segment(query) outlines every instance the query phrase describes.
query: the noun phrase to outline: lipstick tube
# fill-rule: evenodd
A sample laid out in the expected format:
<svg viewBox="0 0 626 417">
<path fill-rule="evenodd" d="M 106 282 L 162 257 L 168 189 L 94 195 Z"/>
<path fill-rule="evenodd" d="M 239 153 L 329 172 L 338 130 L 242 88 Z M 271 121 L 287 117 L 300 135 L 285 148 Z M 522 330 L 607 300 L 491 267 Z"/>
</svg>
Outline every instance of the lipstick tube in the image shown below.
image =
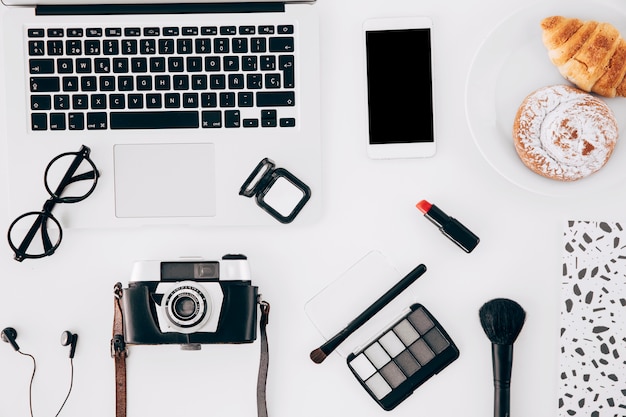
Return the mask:
<svg viewBox="0 0 626 417">
<path fill-rule="evenodd" d="M 429 220 L 438 227 L 441 232 L 466 252 L 469 253 L 477 246 L 480 240 L 479 238 L 460 222 L 454 218 L 449 216 L 435 205 L 423 200 L 416 204 L 416 206 L 424 215 Z"/>
</svg>

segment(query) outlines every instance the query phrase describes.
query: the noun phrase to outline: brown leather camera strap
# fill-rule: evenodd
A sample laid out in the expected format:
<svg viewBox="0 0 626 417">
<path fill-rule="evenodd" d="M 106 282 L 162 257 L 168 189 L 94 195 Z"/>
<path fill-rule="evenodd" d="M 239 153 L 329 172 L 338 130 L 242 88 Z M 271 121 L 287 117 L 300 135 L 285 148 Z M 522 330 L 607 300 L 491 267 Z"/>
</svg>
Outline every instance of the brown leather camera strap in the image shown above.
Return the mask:
<svg viewBox="0 0 626 417">
<path fill-rule="evenodd" d="M 121 283 L 117 283 L 114 288 L 114 308 L 113 333 L 111 341 L 111 354 L 114 359 L 115 365 L 116 407 L 116 417 L 126 417 L 127 390 L 126 389 L 126 358 L 128 354 L 125 342 L 123 320 L 123 313 L 121 305 L 122 291 Z M 269 357 L 268 342 L 266 328 L 269 318 L 270 304 L 265 301 L 259 301 L 259 306 L 261 311 L 260 326 L 260 336 L 261 350 L 259 368 L 257 383 L 257 411 L 258 417 L 268 417 L 266 402 L 266 385 L 269 361 Z"/>
<path fill-rule="evenodd" d="M 127 350 L 125 345 L 123 319 L 123 315 L 121 306 L 122 288 L 121 283 L 117 283 L 114 288 L 114 316 L 112 337 L 111 344 L 111 354 L 114 359 L 115 371 L 116 399 L 116 417 L 126 417 L 126 364 Z"/>
<path fill-rule="evenodd" d="M 268 415 L 266 403 L 266 385 L 269 361 L 268 342 L 266 328 L 268 321 L 270 308 L 270 304 L 265 301 L 260 301 L 259 306 L 261 311 L 260 326 L 260 338 L 261 348 L 259 368 L 257 383 L 257 405 L 258 417 L 267 417 Z"/>
</svg>

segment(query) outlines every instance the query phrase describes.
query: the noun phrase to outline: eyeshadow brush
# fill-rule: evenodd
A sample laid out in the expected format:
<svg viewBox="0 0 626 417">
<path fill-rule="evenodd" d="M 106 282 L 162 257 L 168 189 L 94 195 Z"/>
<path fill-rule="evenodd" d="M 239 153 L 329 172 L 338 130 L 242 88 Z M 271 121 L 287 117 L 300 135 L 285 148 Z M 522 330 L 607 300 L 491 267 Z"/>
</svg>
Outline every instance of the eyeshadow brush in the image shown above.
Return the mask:
<svg viewBox="0 0 626 417">
<path fill-rule="evenodd" d="M 312 361 L 319 364 L 324 361 L 329 354 L 333 351 L 355 331 L 370 319 L 423 274 L 426 270 L 426 265 L 420 264 L 410 272 L 389 290 L 352 321 L 342 330 L 321 346 L 310 353 L 310 357 Z"/>
<path fill-rule="evenodd" d="M 487 302 L 479 309 L 479 316 L 481 324 L 485 333 L 492 343 L 492 359 L 494 386 L 494 417 L 510 417 L 510 387 L 513 353 L 513 345 L 523 326 L 525 319 L 525 312 L 519 304 L 509 299 L 503 298 L 498 298 Z"/>
</svg>

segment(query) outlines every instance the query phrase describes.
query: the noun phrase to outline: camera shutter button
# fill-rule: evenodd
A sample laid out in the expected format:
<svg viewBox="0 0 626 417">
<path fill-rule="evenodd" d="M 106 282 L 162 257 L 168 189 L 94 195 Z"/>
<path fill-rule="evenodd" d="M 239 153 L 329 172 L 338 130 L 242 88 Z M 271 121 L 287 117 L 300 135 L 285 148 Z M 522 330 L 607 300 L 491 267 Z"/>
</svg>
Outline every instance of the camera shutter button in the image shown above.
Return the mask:
<svg viewBox="0 0 626 417">
<path fill-rule="evenodd" d="M 227 254 L 222 257 L 222 260 L 247 260 L 247 258 L 245 255 L 241 254 Z"/>
</svg>

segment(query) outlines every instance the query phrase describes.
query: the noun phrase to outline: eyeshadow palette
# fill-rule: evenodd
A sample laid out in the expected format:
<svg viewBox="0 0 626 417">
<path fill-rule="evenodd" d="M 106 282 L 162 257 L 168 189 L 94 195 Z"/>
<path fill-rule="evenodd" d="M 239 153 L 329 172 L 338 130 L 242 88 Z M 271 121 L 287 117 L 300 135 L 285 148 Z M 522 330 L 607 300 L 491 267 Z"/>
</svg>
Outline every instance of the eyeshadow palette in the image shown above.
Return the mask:
<svg viewBox="0 0 626 417">
<path fill-rule="evenodd" d="M 363 349 L 348 356 L 347 362 L 350 369 L 365 389 L 384 410 L 391 410 L 412 394 L 414 390 L 458 358 L 459 351 L 449 336 L 432 315 L 420 304 L 413 304 L 407 314 L 386 329 Z"/>
</svg>

